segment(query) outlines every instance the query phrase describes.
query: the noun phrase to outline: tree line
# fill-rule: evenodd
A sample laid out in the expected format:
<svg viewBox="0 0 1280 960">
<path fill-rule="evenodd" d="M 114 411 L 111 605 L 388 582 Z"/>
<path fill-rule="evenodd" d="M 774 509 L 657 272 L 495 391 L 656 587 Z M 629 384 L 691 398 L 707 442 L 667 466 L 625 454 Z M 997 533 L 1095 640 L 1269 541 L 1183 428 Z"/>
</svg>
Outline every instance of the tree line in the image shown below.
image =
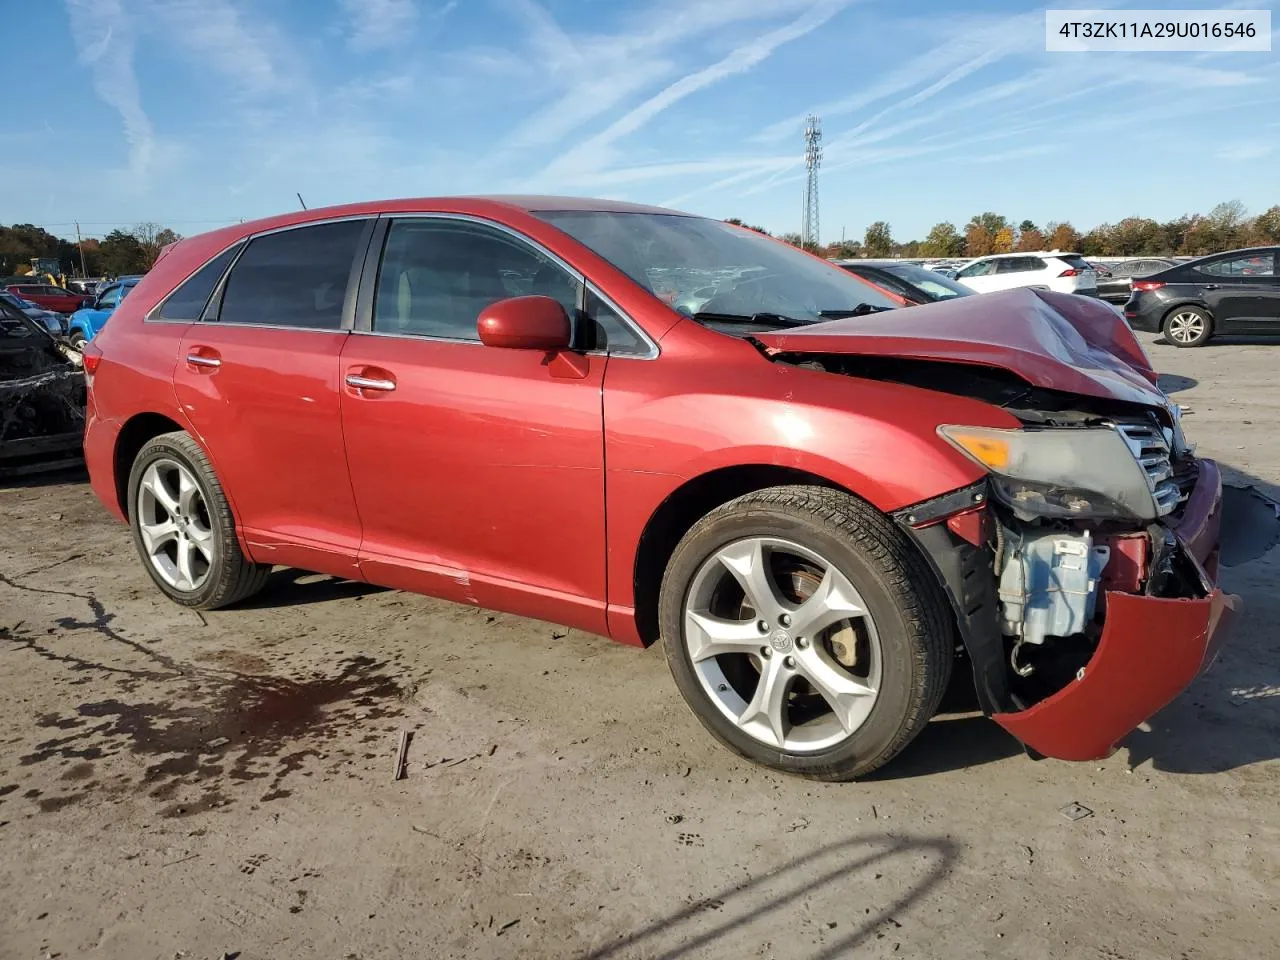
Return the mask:
<svg viewBox="0 0 1280 960">
<path fill-rule="evenodd" d="M 57 259 L 61 266 L 60 272 L 67 276 L 116 276 L 145 273 L 155 262 L 163 247 L 182 238 L 174 231 L 155 223 L 145 222 L 128 229 L 115 229 L 101 239 L 84 239 L 81 244 L 54 235 L 42 228 L 29 224 L 16 224 L 8 227 L 0 226 L 0 274 L 7 276 L 30 271 L 32 258 Z M 83 249 L 83 274 L 81 251 Z"/>
<path fill-rule="evenodd" d="M 1206 214 L 1189 214 L 1164 222 L 1137 216 L 1127 217 L 1114 224 L 1101 224 L 1082 234 L 1068 221 L 1052 221 L 1042 226 L 1025 219 L 1017 223 L 1003 215 L 989 211 L 976 215 L 961 229 L 949 221 L 934 225 L 923 240 L 896 241 L 888 222 L 878 220 L 867 227 L 863 240 L 843 241 L 817 246 L 803 243 L 799 233 L 780 233 L 779 239 L 831 258 L 890 257 L 961 258 L 1013 252 L 1058 249 L 1094 257 L 1204 255 L 1242 247 L 1280 244 L 1280 204 L 1251 217 L 1239 200 L 1219 204 Z M 765 233 L 769 232 L 732 217 L 729 222 Z"/>
</svg>

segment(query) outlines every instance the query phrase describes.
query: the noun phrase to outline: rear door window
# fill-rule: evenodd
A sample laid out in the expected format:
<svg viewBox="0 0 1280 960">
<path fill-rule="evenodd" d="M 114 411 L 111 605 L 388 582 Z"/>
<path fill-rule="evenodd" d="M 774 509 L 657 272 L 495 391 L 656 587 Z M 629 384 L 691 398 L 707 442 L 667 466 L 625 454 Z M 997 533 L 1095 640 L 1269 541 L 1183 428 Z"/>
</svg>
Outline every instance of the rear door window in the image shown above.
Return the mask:
<svg viewBox="0 0 1280 960">
<path fill-rule="evenodd" d="M 175 290 L 162 304 L 155 316 L 158 320 L 175 321 L 194 321 L 200 318 L 217 284 L 241 248 L 242 244 L 236 244 L 208 262 Z"/>
<path fill-rule="evenodd" d="M 1251 278 L 1256 277 L 1275 277 L 1275 255 L 1271 253 L 1261 253 L 1208 263 L 1196 268 L 1198 272 L 1217 277 Z"/>
<path fill-rule="evenodd" d="M 1011 257 L 1000 260 L 998 272 L 1002 274 L 1009 273 L 1018 273 L 1029 272 L 1043 269 L 1043 264 L 1035 257 Z"/>
<path fill-rule="evenodd" d="M 217 320 L 226 323 L 329 330 L 341 329 L 344 303 L 355 257 L 366 226 L 366 220 L 348 220 L 294 228 L 253 238 L 229 274 Z"/>
</svg>

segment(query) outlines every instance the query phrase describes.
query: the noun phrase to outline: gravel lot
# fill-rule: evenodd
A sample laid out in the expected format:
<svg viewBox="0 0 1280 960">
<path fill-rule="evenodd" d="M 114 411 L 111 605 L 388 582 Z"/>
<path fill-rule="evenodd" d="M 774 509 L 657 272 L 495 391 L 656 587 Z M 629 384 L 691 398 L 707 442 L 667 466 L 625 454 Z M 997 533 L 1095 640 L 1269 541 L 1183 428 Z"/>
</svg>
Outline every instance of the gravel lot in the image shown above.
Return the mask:
<svg viewBox="0 0 1280 960">
<path fill-rule="evenodd" d="M 720 750 L 679 700 L 661 657 L 548 625 L 284 570 L 251 606 L 202 616 L 166 603 L 140 569 L 125 529 L 109 521 L 81 477 L 61 475 L 0 492 L 0 957 L 517 957 L 933 957 L 1212 958 L 1272 955 L 1280 930 L 1280 599 L 1276 591 L 1279 551 L 1224 571 L 1225 586 L 1246 601 L 1231 642 L 1213 671 L 1103 764 L 1032 763 L 995 724 L 966 713 L 939 717 L 908 751 L 872 782 L 825 786 L 767 774 Z M 1188 434 L 1239 478 L 1280 496 L 1278 346 L 1237 340 L 1187 352 L 1157 343 L 1149 349 L 1188 414 Z M 413 730 L 407 779 L 391 781 L 399 730 Z M 1059 813 L 1071 801 L 1094 811 L 1076 822 Z"/>
</svg>

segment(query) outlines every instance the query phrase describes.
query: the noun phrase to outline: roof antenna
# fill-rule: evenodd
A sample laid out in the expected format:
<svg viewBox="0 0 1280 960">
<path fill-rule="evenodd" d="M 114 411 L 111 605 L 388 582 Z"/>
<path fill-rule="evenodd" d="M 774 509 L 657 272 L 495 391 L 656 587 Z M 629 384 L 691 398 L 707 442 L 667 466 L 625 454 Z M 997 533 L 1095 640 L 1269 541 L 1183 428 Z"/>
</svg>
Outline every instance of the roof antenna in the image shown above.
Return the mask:
<svg viewBox="0 0 1280 960">
<path fill-rule="evenodd" d="M 296 195 L 297 196 L 302 208 L 304 211 L 308 209 L 299 191 Z"/>
</svg>

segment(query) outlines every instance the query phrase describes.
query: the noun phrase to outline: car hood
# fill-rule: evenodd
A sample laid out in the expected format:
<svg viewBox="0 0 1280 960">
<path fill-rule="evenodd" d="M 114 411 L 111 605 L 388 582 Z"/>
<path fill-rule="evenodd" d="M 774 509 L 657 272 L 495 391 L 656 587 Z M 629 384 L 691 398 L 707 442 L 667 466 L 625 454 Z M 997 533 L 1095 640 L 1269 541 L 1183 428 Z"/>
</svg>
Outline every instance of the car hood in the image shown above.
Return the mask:
<svg viewBox="0 0 1280 960">
<path fill-rule="evenodd" d="M 1168 400 L 1156 384 L 1156 375 L 1134 335 L 1117 311 L 1104 302 L 1078 295 L 1022 288 L 819 323 L 801 328 L 752 335 L 770 355 L 823 354 L 880 356 L 970 364 L 1003 369 L 1043 389 L 1164 407 Z"/>
</svg>

